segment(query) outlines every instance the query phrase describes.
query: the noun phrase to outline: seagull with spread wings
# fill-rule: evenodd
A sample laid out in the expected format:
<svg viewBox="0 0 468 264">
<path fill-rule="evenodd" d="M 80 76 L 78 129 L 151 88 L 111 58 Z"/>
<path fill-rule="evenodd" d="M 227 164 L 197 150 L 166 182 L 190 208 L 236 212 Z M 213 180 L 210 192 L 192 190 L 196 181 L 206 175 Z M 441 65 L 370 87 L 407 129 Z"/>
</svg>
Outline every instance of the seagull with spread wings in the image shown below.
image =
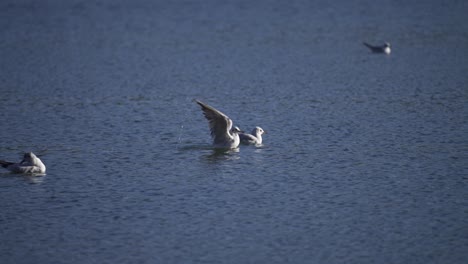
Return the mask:
<svg viewBox="0 0 468 264">
<path fill-rule="evenodd" d="M 194 101 L 199 105 L 200 105 L 205 117 L 208 120 L 212 138 L 213 138 L 213 144 L 215 148 L 232 149 L 237 148 L 240 142 L 239 133 L 243 132 L 236 126 L 233 127 L 233 122 L 228 116 L 216 109 L 198 100 Z"/>
</svg>

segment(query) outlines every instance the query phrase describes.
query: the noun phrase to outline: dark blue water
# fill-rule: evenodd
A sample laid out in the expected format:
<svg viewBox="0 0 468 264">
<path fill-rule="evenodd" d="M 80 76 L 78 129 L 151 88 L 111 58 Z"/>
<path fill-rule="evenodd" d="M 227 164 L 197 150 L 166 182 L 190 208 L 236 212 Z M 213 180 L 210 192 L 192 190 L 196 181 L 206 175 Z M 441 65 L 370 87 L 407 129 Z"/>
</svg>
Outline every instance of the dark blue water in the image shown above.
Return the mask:
<svg viewBox="0 0 468 264">
<path fill-rule="evenodd" d="M 431 1 L 412 3 L 405 1 L 254 1 L 172 1 L 136 1 L 3 1 L 0 5 L 0 159 L 19 160 L 23 151 L 32 151 L 40 156 L 48 168 L 46 177 L 15 176 L 3 170 L 0 175 L 0 263 L 465 263 L 468 258 L 468 107 L 468 4 L 464 1 Z M 219 154 L 212 151 L 207 122 L 193 99 L 197 98 L 227 113 L 237 125 L 248 131 L 257 125 L 267 130 L 262 147 L 243 146 L 237 151 Z M 394 50 L 390 56 L 371 54 L 360 42 L 365 41 L 378 44 L 388 41 Z"/>
</svg>

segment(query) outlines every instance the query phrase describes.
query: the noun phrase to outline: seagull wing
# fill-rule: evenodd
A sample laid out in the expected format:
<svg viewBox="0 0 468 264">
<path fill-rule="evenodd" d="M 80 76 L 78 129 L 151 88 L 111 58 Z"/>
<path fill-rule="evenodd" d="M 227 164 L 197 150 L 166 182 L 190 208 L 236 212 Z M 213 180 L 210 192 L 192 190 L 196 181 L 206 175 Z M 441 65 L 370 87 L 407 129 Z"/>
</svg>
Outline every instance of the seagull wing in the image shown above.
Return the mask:
<svg viewBox="0 0 468 264">
<path fill-rule="evenodd" d="M 15 163 L 11 162 L 3 161 L 0 160 L 0 166 L 1 166 L 7 169 L 12 172 L 17 173 L 38 173 L 42 172 L 40 167 L 39 166 L 31 165 L 26 165 L 19 163 Z"/>
<path fill-rule="evenodd" d="M 221 144 L 230 140 L 232 140 L 232 135 L 231 137 L 230 131 L 232 127 L 232 120 L 227 116 L 221 112 L 216 109 L 197 100 L 194 101 L 201 106 L 204 115 L 209 122 L 209 126 L 211 131 L 211 135 L 214 141 L 214 144 Z"/>
<path fill-rule="evenodd" d="M 42 171 L 40 167 L 36 166 L 23 166 L 18 164 L 14 164 L 10 166 L 7 169 L 15 173 L 42 173 Z"/>
<path fill-rule="evenodd" d="M 250 143 L 253 144 L 251 143 L 255 143 L 257 142 L 257 138 L 254 136 L 250 134 L 242 133 L 239 134 L 240 140 L 243 143 L 248 143 L 246 144 Z"/>
<path fill-rule="evenodd" d="M 0 160 L 0 166 L 1 166 L 5 168 L 9 167 L 9 166 L 14 164 L 15 163 L 11 162 Z"/>
<path fill-rule="evenodd" d="M 363 42 L 363 44 L 373 51 L 377 51 L 375 50 L 378 49 L 377 47 L 369 44 L 365 42 Z"/>
<path fill-rule="evenodd" d="M 372 52 L 376 53 L 380 53 L 384 52 L 384 48 L 386 47 L 382 46 L 374 46 L 365 42 L 362 43 L 369 48 Z"/>
</svg>

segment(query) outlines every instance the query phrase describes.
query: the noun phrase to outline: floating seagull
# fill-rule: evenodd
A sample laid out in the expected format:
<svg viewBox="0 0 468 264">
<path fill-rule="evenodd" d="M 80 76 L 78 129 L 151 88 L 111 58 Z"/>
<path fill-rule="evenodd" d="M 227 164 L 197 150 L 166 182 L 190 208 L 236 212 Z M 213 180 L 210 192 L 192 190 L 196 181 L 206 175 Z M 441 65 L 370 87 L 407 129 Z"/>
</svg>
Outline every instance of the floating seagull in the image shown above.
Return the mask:
<svg viewBox="0 0 468 264">
<path fill-rule="evenodd" d="M 267 133 L 262 128 L 257 126 L 253 129 L 252 134 L 242 133 L 239 134 L 240 139 L 241 143 L 246 144 L 253 144 L 258 145 L 262 144 L 262 134 Z"/>
<path fill-rule="evenodd" d="M 237 148 L 240 142 L 239 133 L 243 132 L 236 126 L 232 126 L 233 122 L 229 117 L 216 109 L 197 100 L 194 101 L 201 106 L 204 115 L 209 122 L 209 126 L 211 131 L 211 135 L 213 139 L 213 144 L 215 148 L 219 148 L 232 149 Z"/>
<path fill-rule="evenodd" d="M 386 42 L 385 42 L 383 46 L 374 46 L 369 44 L 365 42 L 362 43 L 369 48 L 373 53 L 383 53 L 387 54 L 387 55 L 391 53 L 390 43 Z"/>
<path fill-rule="evenodd" d="M 45 165 L 42 162 L 34 153 L 30 152 L 24 154 L 23 159 L 21 162 L 17 163 L 9 162 L 1 160 L 0 161 L 0 165 L 5 168 L 12 172 L 17 173 L 41 174 L 45 173 L 46 169 Z"/>
</svg>

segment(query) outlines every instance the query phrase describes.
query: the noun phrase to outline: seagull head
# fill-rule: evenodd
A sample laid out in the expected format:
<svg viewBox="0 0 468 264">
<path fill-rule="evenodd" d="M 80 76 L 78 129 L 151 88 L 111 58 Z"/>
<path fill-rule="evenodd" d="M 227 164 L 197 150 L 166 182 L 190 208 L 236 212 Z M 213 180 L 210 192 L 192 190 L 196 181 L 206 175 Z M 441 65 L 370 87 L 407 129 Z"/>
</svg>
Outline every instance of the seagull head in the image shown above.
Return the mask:
<svg viewBox="0 0 468 264">
<path fill-rule="evenodd" d="M 33 160 L 37 157 L 31 152 L 26 152 L 25 154 L 24 152 L 23 159 L 20 163 L 25 163 L 25 162 L 29 163 L 33 163 Z"/>
<path fill-rule="evenodd" d="M 384 47 L 390 47 L 390 43 L 386 42 L 384 43 Z"/>
<path fill-rule="evenodd" d="M 266 134 L 267 132 L 262 129 L 262 128 L 257 126 L 257 127 L 254 128 L 254 134 L 258 134 L 263 135 L 261 134 Z"/>
<path fill-rule="evenodd" d="M 236 134 L 240 133 L 242 133 L 245 131 L 242 131 L 239 127 L 235 126 L 231 129 L 231 133 L 235 134 L 238 133 Z"/>
</svg>

